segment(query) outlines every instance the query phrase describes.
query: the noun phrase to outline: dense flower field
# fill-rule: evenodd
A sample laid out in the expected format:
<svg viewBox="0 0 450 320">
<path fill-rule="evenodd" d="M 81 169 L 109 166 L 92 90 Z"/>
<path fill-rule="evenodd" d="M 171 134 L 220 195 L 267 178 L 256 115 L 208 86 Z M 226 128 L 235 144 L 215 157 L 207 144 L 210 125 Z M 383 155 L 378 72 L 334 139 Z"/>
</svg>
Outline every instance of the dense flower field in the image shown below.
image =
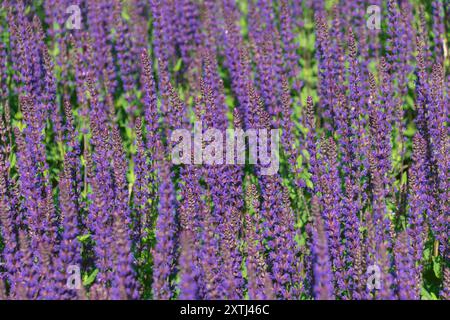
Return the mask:
<svg viewBox="0 0 450 320">
<path fill-rule="evenodd" d="M 450 63 L 447 44 L 450 38 L 450 5 L 448 1 L 387 0 L 248 0 L 1 0 L 0 9 L 0 299 L 450 299 L 450 255 L 448 242 L 450 145 L 448 121 L 450 102 Z M 176 162 L 173 149 L 178 141 L 173 135 L 180 128 L 192 133 L 200 123 L 204 134 L 209 127 L 223 132 L 256 129 L 259 139 L 270 128 L 267 145 L 256 145 L 255 157 L 268 152 L 278 160 L 275 172 L 265 173 L 266 162 L 237 162 L 238 151 L 225 161 L 203 162 Z M 217 139 L 197 141 L 196 150 L 208 150 L 220 158 L 224 151 L 210 147 Z M 195 159 L 190 146 L 177 156 Z M 243 156 L 255 145 L 248 139 Z M 279 132 L 280 144 L 274 143 L 274 132 Z"/>
</svg>

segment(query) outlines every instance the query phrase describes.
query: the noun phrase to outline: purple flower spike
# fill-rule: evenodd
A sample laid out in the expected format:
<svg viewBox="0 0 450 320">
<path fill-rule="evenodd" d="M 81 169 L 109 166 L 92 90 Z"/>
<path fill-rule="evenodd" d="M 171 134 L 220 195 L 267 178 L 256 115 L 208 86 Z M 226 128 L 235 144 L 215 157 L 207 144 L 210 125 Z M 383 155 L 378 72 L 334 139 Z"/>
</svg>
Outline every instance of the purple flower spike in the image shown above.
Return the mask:
<svg viewBox="0 0 450 320">
<path fill-rule="evenodd" d="M 313 269 L 314 285 L 313 290 L 315 298 L 321 300 L 330 300 L 335 299 L 333 285 L 333 276 L 331 268 L 331 262 L 328 251 L 328 246 L 324 223 L 322 217 L 319 199 L 315 195 L 312 199 L 311 207 L 313 218 L 312 238 L 313 238 L 312 248 L 313 258 Z"/>
</svg>

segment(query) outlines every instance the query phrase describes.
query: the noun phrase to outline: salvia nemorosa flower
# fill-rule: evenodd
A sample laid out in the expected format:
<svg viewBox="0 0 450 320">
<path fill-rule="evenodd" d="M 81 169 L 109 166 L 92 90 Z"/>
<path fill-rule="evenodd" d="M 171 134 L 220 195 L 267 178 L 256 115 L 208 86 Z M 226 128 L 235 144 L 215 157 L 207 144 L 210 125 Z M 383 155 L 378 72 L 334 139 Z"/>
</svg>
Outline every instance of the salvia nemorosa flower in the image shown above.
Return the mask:
<svg viewBox="0 0 450 320">
<path fill-rule="evenodd" d="M 313 294 L 316 299 L 325 300 L 334 299 L 333 280 L 333 276 L 331 266 L 331 260 L 329 254 L 327 239 L 324 222 L 322 217 L 319 197 L 314 196 L 312 199 L 311 208 L 313 217 L 312 238 L 313 271 Z"/>
<path fill-rule="evenodd" d="M 411 245 L 411 240 L 409 236 L 407 231 L 402 231 L 396 240 L 395 249 L 395 258 L 396 276 L 396 280 L 397 292 L 399 299 L 404 300 L 418 298 L 413 293 L 412 287 L 414 286 L 414 259 L 409 249 Z"/>
<path fill-rule="evenodd" d="M 446 1 L 434 0 L 426 6 L 406 1 L 371 1 L 372 15 L 367 1 L 283 1 L 112 0 L 50 0 L 40 1 L 2 0 L 0 9 L 0 299 L 355 299 L 419 299 L 429 297 L 449 299 L 448 236 L 450 140 L 448 126 L 450 83 L 448 73 L 448 19 L 450 7 Z M 174 130 L 185 129 L 193 138 L 187 147 L 190 160 L 198 159 L 216 140 L 199 139 L 194 129 L 201 121 L 203 138 L 210 128 L 223 133 L 223 163 L 176 163 L 171 160 Z M 256 130 L 256 137 L 264 139 L 261 130 L 281 129 L 281 151 L 267 136 L 267 146 L 254 146 L 247 129 Z M 279 159 L 279 171 L 267 176 L 262 158 L 270 155 Z M 245 146 L 228 158 L 230 143 L 240 139 L 232 129 L 244 135 Z M 238 164 L 239 151 L 257 163 Z M 381 9 L 381 28 L 377 29 L 376 5 Z"/>
<path fill-rule="evenodd" d="M 203 289 L 204 298 L 213 300 L 226 298 L 227 292 L 227 279 L 223 271 L 223 266 L 220 255 L 220 237 L 218 219 L 209 206 L 209 202 L 211 201 L 211 194 L 207 192 L 205 202 L 203 202 L 200 210 L 201 214 L 201 221 L 200 228 L 202 231 L 202 246 L 200 255 L 201 267 L 204 279 Z"/>
<path fill-rule="evenodd" d="M 189 66 L 192 62 L 194 52 L 201 40 L 200 37 L 199 5 L 195 1 L 189 0 L 178 0 L 174 1 L 175 9 L 175 14 L 178 21 L 175 25 L 175 32 L 177 44 L 180 50 L 181 56 L 185 65 Z"/>
<path fill-rule="evenodd" d="M 107 60 L 108 55 L 107 52 L 113 50 L 109 40 L 107 19 L 110 16 L 116 17 L 117 14 L 112 10 L 114 8 L 106 8 L 111 10 L 108 15 L 102 14 L 103 6 L 103 2 L 99 1 L 97 2 L 90 2 L 86 4 L 87 18 L 90 36 L 91 35 L 93 43 L 92 53 L 96 62 L 93 66 L 96 77 L 99 78 L 103 76 L 103 70 L 108 70 L 108 74 L 113 84 L 116 79 L 110 71 L 114 66 L 107 64 L 111 62 Z"/>
<path fill-rule="evenodd" d="M 64 170 L 60 177 L 59 186 L 60 184 L 60 198 L 59 198 L 61 206 L 61 224 L 64 229 L 63 229 L 61 242 L 59 246 L 59 253 L 56 262 L 56 272 L 59 277 L 59 281 L 58 286 L 60 298 L 67 299 L 73 299 L 77 297 L 77 291 L 67 287 L 68 272 L 70 267 L 75 266 L 79 268 L 81 267 L 81 245 L 76 237 L 79 233 L 79 223 L 76 203 L 77 199 L 74 191 L 69 160 L 66 158 Z"/>
<path fill-rule="evenodd" d="M 17 270 L 18 264 L 17 257 L 17 225 L 15 216 L 13 198 L 10 193 L 11 193 L 9 186 L 10 182 L 8 176 L 8 166 L 5 158 L 5 154 L 1 151 L 0 156 L 0 222 L 2 238 L 5 244 L 1 257 L 1 259 L 4 264 L 3 269 L 4 267 L 5 272 L 2 277 L 3 281 L 7 280 L 11 285 L 10 291 L 14 292 L 17 279 Z"/>
<path fill-rule="evenodd" d="M 310 171 L 312 175 L 311 179 L 313 183 L 314 190 L 319 190 L 319 170 L 317 162 L 317 152 L 316 143 L 317 139 L 316 134 L 316 120 L 314 114 L 314 105 L 312 97 L 308 96 L 306 103 L 305 110 L 305 117 L 304 115 L 305 126 L 308 130 L 306 135 L 305 144 L 305 148 L 309 155 Z"/>
<path fill-rule="evenodd" d="M 321 157 L 319 161 L 319 169 L 320 173 L 319 182 L 322 195 L 320 199 L 322 204 L 322 215 L 327 237 L 328 249 L 335 275 L 334 280 L 336 283 L 336 295 L 339 296 L 346 290 L 346 283 L 344 273 L 344 263 L 343 259 L 344 253 L 344 247 L 341 240 L 341 229 L 340 225 L 342 218 L 342 210 L 340 207 L 340 197 L 342 197 L 340 190 L 340 184 L 337 165 L 337 154 L 336 145 L 333 139 L 331 138 L 321 141 Z"/>
<path fill-rule="evenodd" d="M 383 197 L 384 191 L 383 182 L 377 164 L 377 159 L 371 154 L 369 154 L 370 172 L 371 181 L 372 197 L 373 214 L 376 232 L 377 242 L 385 243 L 388 249 L 392 247 L 392 240 L 393 227 L 392 223 L 388 214 L 384 196 Z"/>
<path fill-rule="evenodd" d="M 444 267 L 444 277 L 443 286 L 441 292 L 442 299 L 449 300 L 450 296 L 450 271 L 448 267 Z"/>
<path fill-rule="evenodd" d="M 434 50 L 436 57 L 437 63 L 442 63 L 444 55 L 444 50 L 446 50 L 445 46 L 446 46 L 444 37 L 445 31 L 445 23 L 444 25 L 445 18 L 445 14 L 443 5 L 443 1 L 438 1 L 436 0 L 432 2 L 432 8 L 433 22 L 432 27 L 434 38 L 433 36 L 434 44 Z"/>
<path fill-rule="evenodd" d="M 247 249 L 246 266 L 248 273 L 248 291 L 250 299 L 269 299 L 273 298 L 273 286 L 268 272 L 266 263 L 264 259 L 264 249 L 262 245 L 263 235 L 262 236 L 259 194 L 255 185 L 249 183 L 247 187 L 246 194 L 248 211 L 244 218 L 245 222 L 245 238 L 248 245 Z"/>
<path fill-rule="evenodd" d="M 447 246 L 448 232 L 446 231 L 445 212 L 448 212 L 448 192 L 449 188 L 448 179 L 448 152 L 449 148 L 448 137 L 448 130 L 444 125 L 448 112 L 440 112 L 437 110 L 446 110 L 444 96 L 444 76 L 442 66 L 435 64 L 432 71 L 430 88 L 429 93 L 426 116 L 426 122 L 429 153 L 429 162 L 430 182 L 431 186 L 430 194 L 434 199 L 434 207 L 431 213 L 432 218 L 431 227 L 435 237 L 439 242 L 439 248 L 442 254 L 444 254 Z"/>
<path fill-rule="evenodd" d="M 115 10 L 116 19 L 117 23 L 115 27 L 117 34 L 115 44 L 115 49 L 117 53 L 117 58 L 120 71 L 120 75 L 123 83 L 123 87 L 126 101 L 128 102 L 128 110 L 132 115 L 135 111 L 135 106 L 133 105 L 134 93 L 132 92 L 136 82 L 135 69 L 136 61 L 133 60 L 131 49 L 132 47 L 128 25 L 121 15 L 121 5 L 119 1 L 117 1 Z"/>
<path fill-rule="evenodd" d="M 198 269 L 196 260 L 195 249 L 194 251 L 195 242 L 193 233 L 189 230 L 181 232 L 180 240 L 182 245 L 179 263 L 181 268 L 180 293 L 180 299 L 187 300 L 194 300 L 199 299 L 199 290 L 198 286 L 197 281 L 199 274 L 197 273 Z"/>
<path fill-rule="evenodd" d="M 408 221 L 409 225 L 408 231 L 408 235 L 411 240 L 410 253 L 414 260 L 414 298 L 417 299 L 420 297 L 420 291 L 422 279 L 422 269 L 421 262 L 423 254 L 423 248 L 426 237 L 424 222 L 426 217 L 430 212 L 428 197 L 428 184 L 426 162 L 426 142 L 418 132 L 413 139 L 413 165 L 409 172 L 410 184 Z"/>
<path fill-rule="evenodd" d="M 147 155 L 145 151 L 145 147 L 143 139 L 142 126 L 142 122 L 140 118 L 137 118 L 135 122 L 136 140 L 136 153 L 134 157 L 135 175 L 135 183 L 133 187 L 133 212 L 131 215 L 131 222 L 133 225 L 133 241 L 137 244 L 139 249 L 141 249 L 142 241 L 147 235 L 147 229 L 149 226 L 150 216 L 149 211 L 151 207 L 148 202 L 154 194 L 155 190 L 148 184 L 152 182 L 152 178 L 150 175 L 150 166 Z"/>
<path fill-rule="evenodd" d="M 243 278 L 241 272 L 242 257 L 239 248 L 239 239 L 238 237 L 241 229 L 241 219 L 240 212 L 235 209 L 228 209 L 226 216 L 224 220 L 225 224 L 223 228 L 223 235 L 221 243 L 221 252 L 223 257 L 224 269 L 226 273 L 227 281 L 226 280 L 227 288 L 227 299 L 242 299 Z"/>
<path fill-rule="evenodd" d="M 175 202 L 172 179 L 169 163 L 160 155 L 158 167 L 159 177 L 159 188 L 158 192 L 159 196 L 158 217 L 156 223 L 156 246 L 153 252 L 154 269 L 153 272 L 153 294 L 156 299 L 163 299 L 167 300 L 172 298 L 174 293 L 173 278 L 176 258 L 175 255 L 176 233 L 177 229 L 175 211 Z"/>
<path fill-rule="evenodd" d="M 392 274 L 393 265 L 391 256 L 387 250 L 386 244 L 377 238 L 373 214 L 368 210 L 364 213 L 365 219 L 364 219 L 367 231 L 366 230 L 365 245 L 366 250 L 365 263 L 366 269 L 363 278 L 366 282 L 365 285 L 366 295 L 361 295 L 366 299 L 372 299 L 374 298 L 384 300 L 390 300 L 395 299 L 394 288 L 394 277 Z M 381 275 L 378 281 L 376 288 L 372 280 L 372 286 L 367 285 L 371 280 L 369 277 L 375 273 Z"/>
<path fill-rule="evenodd" d="M 8 74 L 8 55 L 7 48 L 6 44 L 2 41 L 0 43 L 0 70 L 1 74 L 0 79 L 0 96 L 2 100 L 6 100 L 7 99 L 5 98 L 9 96 L 9 90 L 7 82 Z M 3 33 L 4 28 L 3 25 L 0 25 L 0 33 Z"/>
<path fill-rule="evenodd" d="M 281 97 L 282 109 L 282 114 L 281 125 L 283 129 L 283 133 L 281 139 L 282 144 L 284 148 L 284 152 L 286 153 L 289 164 L 293 174 L 294 174 L 294 180 L 297 187 L 304 187 L 305 184 L 303 180 L 300 179 L 300 176 L 302 169 L 297 163 L 298 159 L 300 155 L 300 148 L 294 144 L 295 139 L 294 132 L 294 124 L 292 118 L 292 108 L 288 82 L 285 76 L 282 79 L 282 88 L 283 92 Z"/>
<path fill-rule="evenodd" d="M 151 8 L 154 37 L 154 49 L 156 58 L 161 60 L 168 61 L 173 57 L 175 48 L 175 43 L 174 39 L 175 35 L 174 24 L 172 20 L 176 18 L 175 12 L 172 11 L 173 7 L 172 7 L 171 3 L 162 2 L 158 1 L 150 1 L 150 8 Z"/>
<path fill-rule="evenodd" d="M 387 109 L 381 107 L 378 101 L 377 86 L 373 73 L 369 73 L 370 94 L 369 105 L 369 118 L 371 149 L 370 147 L 372 153 L 377 160 L 377 165 L 384 183 L 389 184 L 388 174 L 392 167 L 390 157 L 392 150 L 390 139 L 390 132 L 391 134 L 390 125 L 387 116 Z"/>
<path fill-rule="evenodd" d="M 388 36 L 389 36 L 386 47 L 387 53 L 387 59 L 394 71 L 396 83 L 395 86 L 399 89 L 398 96 L 401 100 L 407 89 L 407 84 L 408 76 L 411 70 L 411 66 L 408 64 L 409 56 L 408 49 L 409 43 L 414 39 L 409 38 L 407 32 L 407 27 L 404 22 L 405 22 L 402 18 L 400 10 L 396 2 L 392 0 L 389 0 L 387 4 L 388 18 Z"/>
<path fill-rule="evenodd" d="M 333 16 L 332 27 L 330 30 L 331 45 L 329 49 L 331 58 L 332 59 L 331 63 L 332 63 L 330 70 L 330 77 L 334 78 L 336 79 L 332 83 L 335 89 L 333 89 L 334 93 L 332 98 L 334 99 L 333 106 L 332 107 L 334 116 L 332 121 L 335 128 L 339 130 L 340 124 L 334 118 L 338 118 L 337 113 L 342 112 L 336 102 L 339 98 L 339 93 L 343 93 L 345 90 L 344 82 L 345 76 L 345 66 L 343 62 L 345 58 L 344 51 L 343 42 L 345 38 L 342 28 L 342 24 L 343 22 L 340 16 L 339 8 L 336 4 L 333 8 Z"/>
<path fill-rule="evenodd" d="M 293 27 L 294 23 L 292 18 L 293 16 L 288 1 L 281 1 L 280 6 L 280 34 L 282 42 L 283 53 L 285 60 L 285 71 L 294 82 L 293 85 L 294 90 L 300 90 L 300 85 L 298 80 L 296 79 L 300 72 L 298 62 L 297 64 L 299 58 L 296 49 L 296 45 L 295 38 L 293 32 Z"/>
<path fill-rule="evenodd" d="M 367 158 L 368 148 L 368 139 L 365 127 L 367 112 L 367 107 L 364 101 L 364 94 L 362 85 L 358 60 L 357 44 L 351 28 L 348 37 L 348 54 L 347 59 L 349 63 L 348 72 L 349 91 L 348 98 L 348 130 L 349 140 L 347 153 L 347 157 L 350 157 L 350 161 L 346 162 L 344 170 L 349 173 L 354 183 L 357 187 L 354 191 L 358 192 L 362 192 L 365 186 L 361 180 L 366 175 L 368 164 Z"/>
<path fill-rule="evenodd" d="M 346 239 L 345 246 L 346 255 L 345 255 L 344 260 L 347 264 L 348 268 L 346 273 L 348 284 L 349 297 L 355 299 L 365 299 L 364 290 L 365 292 L 363 277 L 364 272 L 363 267 L 365 259 L 364 256 L 364 246 L 362 237 L 360 232 L 360 228 L 362 224 L 358 216 L 357 208 L 355 205 L 353 186 L 350 179 L 346 178 L 345 181 L 345 196 L 342 197 L 340 201 L 340 205 L 342 212 L 342 216 L 344 235 Z"/>
<path fill-rule="evenodd" d="M 83 204 L 81 197 L 82 180 L 81 163 L 80 158 L 81 154 L 80 137 L 80 133 L 75 127 L 74 119 L 73 114 L 72 107 L 68 100 L 63 101 L 63 109 L 65 116 L 65 139 L 67 147 L 66 155 L 67 159 L 67 170 L 74 189 L 74 196 L 77 197 L 75 204 L 78 210 Z"/>
<path fill-rule="evenodd" d="M 316 49 L 316 58 L 318 62 L 318 94 L 320 98 L 320 102 L 318 105 L 320 116 L 326 119 L 332 118 L 332 89 L 331 77 L 332 75 L 332 59 L 330 51 L 332 47 L 330 41 L 327 22 L 321 11 L 315 13 L 315 23 L 317 36 L 315 45 Z"/>
</svg>

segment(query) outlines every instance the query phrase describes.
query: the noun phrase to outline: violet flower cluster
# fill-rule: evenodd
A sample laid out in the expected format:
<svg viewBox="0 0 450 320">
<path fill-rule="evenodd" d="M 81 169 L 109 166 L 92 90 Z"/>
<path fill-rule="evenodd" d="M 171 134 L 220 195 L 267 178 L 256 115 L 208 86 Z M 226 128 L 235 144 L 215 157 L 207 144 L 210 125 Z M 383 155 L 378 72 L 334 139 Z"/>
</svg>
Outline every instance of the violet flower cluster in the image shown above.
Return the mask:
<svg viewBox="0 0 450 320">
<path fill-rule="evenodd" d="M 450 7 L 446 1 L 436 0 L 425 6 L 414 0 L 393 1 L 199 0 L 60 0 L 3 0 L 0 5 L 0 299 L 111 300 L 140 299 L 186 300 L 217 299 L 353 300 L 450 299 L 449 202 L 450 143 L 448 122 L 450 107 Z M 236 133 L 251 129 L 280 131 L 280 149 L 251 146 L 251 139 L 226 162 L 180 164 L 173 159 L 173 133 L 180 129 L 195 133 L 200 123 L 204 135 L 209 128 Z M 280 159 L 279 171 L 265 176 L 263 163 L 237 162 L 239 151 L 257 158 L 269 150 Z M 364 12 L 375 4 L 383 18 L 376 30 Z M 211 147 L 213 141 L 195 141 L 191 151 Z"/>
</svg>

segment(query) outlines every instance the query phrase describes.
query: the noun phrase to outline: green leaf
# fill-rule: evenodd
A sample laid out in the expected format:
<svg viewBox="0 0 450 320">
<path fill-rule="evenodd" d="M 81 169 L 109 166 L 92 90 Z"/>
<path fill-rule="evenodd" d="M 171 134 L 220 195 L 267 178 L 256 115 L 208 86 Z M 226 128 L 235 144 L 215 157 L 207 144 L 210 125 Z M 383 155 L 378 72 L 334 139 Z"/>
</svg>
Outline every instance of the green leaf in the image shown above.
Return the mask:
<svg viewBox="0 0 450 320">
<path fill-rule="evenodd" d="M 136 90 L 135 93 L 136 95 L 136 99 L 140 100 L 142 97 L 142 91 L 140 90 Z"/>
<path fill-rule="evenodd" d="M 19 110 L 15 113 L 14 118 L 14 119 L 18 120 L 22 120 L 23 118 L 23 113 Z"/>
<path fill-rule="evenodd" d="M 133 136 L 133 132 L 132 128 L 128 127 L 126 127 L 125 130 L 125 136 L 129 139 L 131 139 Z"/>
<path fill-rule="evenodd" d="M 308 188 L 313 189 L 314 187 L 314 186 L 311 180 L 307 179 L 308 180 L 305 180 L 306 185 Z"/>
<path fill-rule="evenodd" d="M 59 55 L 60 51 L 59 47 L 56 43 L 53 48 L 50 52 L 51 55 L 55 57 Z"/>
<path fill-rule="evenodd" d="M 25 129 L 26 125 L 24 122 L 16 122 L 16 125 L 17 127 L 20 131 L 21 132 Z"/>
<path fill-rule="evenodd" d="M 121 16 L 124 20 L 129 21 L 130 19 L 130 15 L 124 10 L 123 12 L 122 10 Z"/>
<path fill-rule="evenodd" d="M 442 277 L 442 269 L 441 264 L 438 260 L 438 258 L 434 257 L 433 260 L 433 269 L 435 276 L 439 279 L 443 278 Z"/>
<path fill-rule="evenodd" d="M 174 72 L 177 72 L 181 70 L 182 64 L 182 59 L 180 59 L 182 58 L 178 59 L 174 67 Z"/>
<path fill-rule="evenodd" d="M 83 284 L 84 286 L 88 286 L 94 282 L 97 275 L 99 271 L 100 270 L 96 269 L 88 276 L 87 273 L 83 278 Z"/>
<path fill-rule="evenodd" d="M 53 29 L 56 31 L 61 29 L 59 24 L 57 22 L 53 22 Z"/>
<path fill-rule="evenodd" d="M 234 102 L 233 97 L 229 96 L 226 96 L 225 98 L 225 102 L 228 107 L 232 107 L 234 106 Z"/>
<path fill-rule="evenodd" d="M 401 184 L 404 185 L 407 183 L 407 173 L 406 171 L 402 173 L 401 180 Z"/>
<path fill-rule="evenodd" d="M 17 157 L 15 153 L 11 153 L 10 156 L 10 165 L 11 167 L 15 167 L 15 166 L 17 162 Z"/>
<path fill-rule="evenodd" d="M 408 137 L 413 137 L 416 131 L 416 129 L 414 125 L 415 124 L 409 124 L 404 134 Z"/>
<path fill-rule="evenodd" d="M 426 289 L 422 287 L 421 292 L 421 296 L 423 300 L 433 300 L 431 295 Z"/>
<path fill-rule="evenodd" d="M 302 153 L 305 157 L 308 162 L 310 160 L 310 156 L 309 152 L 305 149 L 301 151 L 303 152 Z"/>
<path fill-rule="evenodd" d="M 89 234 L 85 234 L 83 235 L 77 236 L 77 238 L 80 242 L 84 243 L 85 242 L 89 239 L 91 235 Z"/>
<path fill-rule="evenodd" d="M 431 249 L 428 247 L 427 246 L 424 250 L 424 260 L 427 261 L 430 259 L 431 255 Z"/>
<path fill-rule="evenodd" d="M 301 168 L 302 167 L 303 159 L 302 155 L 299 155 L 296 161 L 296 164 L 297 168 Z"/>
<path fill-rule="evenodd" d="M 134 183 L 136 180 L 136 176 L 134 172 L 135 171 L 129 171 L 127 174 L 128 181 L 132 184 L 134 184 Z"/>
</svg>

